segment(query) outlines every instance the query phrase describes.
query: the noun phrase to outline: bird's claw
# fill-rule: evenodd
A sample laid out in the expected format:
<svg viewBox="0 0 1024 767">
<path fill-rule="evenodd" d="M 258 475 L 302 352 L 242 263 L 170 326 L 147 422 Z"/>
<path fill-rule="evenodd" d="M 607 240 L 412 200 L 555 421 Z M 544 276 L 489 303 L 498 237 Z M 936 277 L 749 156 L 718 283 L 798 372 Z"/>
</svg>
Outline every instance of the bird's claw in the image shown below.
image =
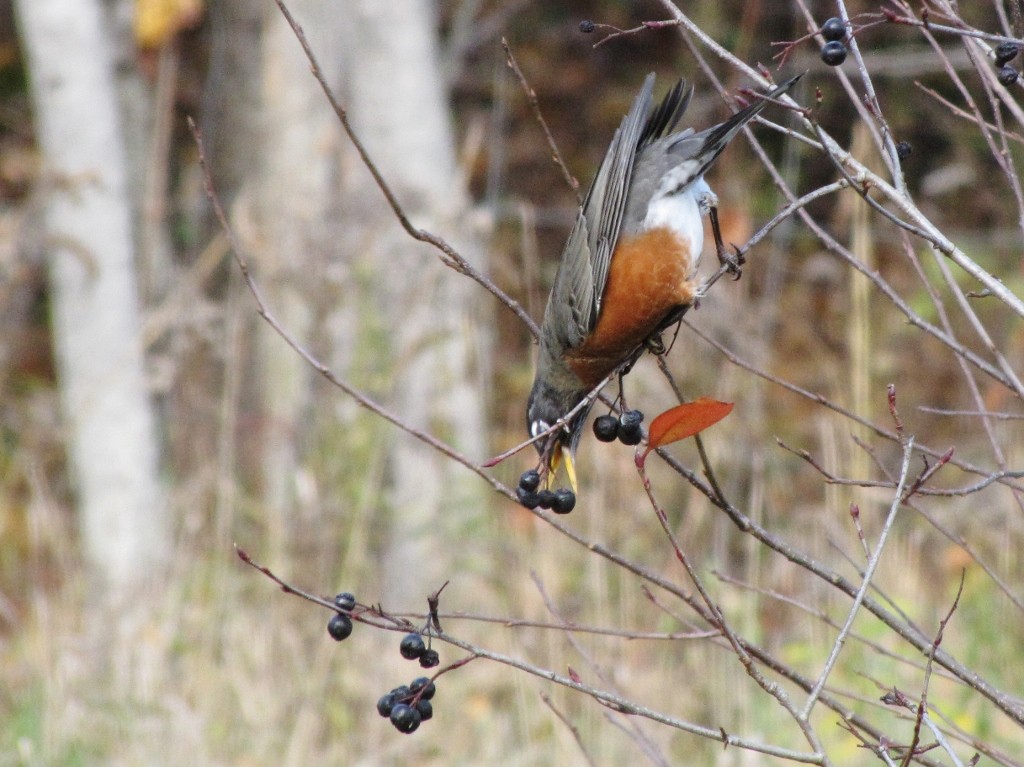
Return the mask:
<svg viewBox="0 0 1024 767">
<path fill-rule="evenodd" d="M 734 280 L 739 280 L 742 275 L 742 268 L 746 260 L 740 249 L 734 245 L 730 245 L 735 252 L 731 253 L 724 247 L 718 248 L 718 256 L 720 264 L 729 274 L 733 275 Z"/>
<path fill-rule="evenodd" d="M 660 333 L 657 333 L 646 340 L 645 345 L 649 352 L 656 356 L 660 356 L 666 354 L 666 346 Z"/>
</svg>

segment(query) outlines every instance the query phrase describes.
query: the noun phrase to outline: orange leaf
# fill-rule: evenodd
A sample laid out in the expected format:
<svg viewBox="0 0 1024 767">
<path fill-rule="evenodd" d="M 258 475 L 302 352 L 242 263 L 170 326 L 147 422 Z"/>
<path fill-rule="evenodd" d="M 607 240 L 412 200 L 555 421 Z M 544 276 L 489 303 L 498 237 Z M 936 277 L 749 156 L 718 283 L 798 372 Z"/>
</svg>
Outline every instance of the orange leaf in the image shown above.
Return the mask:
<svg viewBox="0 0 1024 767">
<path fill-rule="evenodd" d="M 652 450 L 681 440 L 694 435 L 716 423 L 730 413 L 733 408 L 733 403 L 722 402 L 705 397 L 679 405 L 658 415 L 649 426 L 648 450 Z"/>
</svg>

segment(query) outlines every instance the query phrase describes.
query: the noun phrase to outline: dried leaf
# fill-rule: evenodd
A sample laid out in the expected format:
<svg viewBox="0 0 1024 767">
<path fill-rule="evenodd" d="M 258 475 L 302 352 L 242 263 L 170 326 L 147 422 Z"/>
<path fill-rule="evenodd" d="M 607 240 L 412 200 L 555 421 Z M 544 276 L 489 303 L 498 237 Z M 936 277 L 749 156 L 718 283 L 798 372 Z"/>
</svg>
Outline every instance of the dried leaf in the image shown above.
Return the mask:
<svg viewBox="0 0 1024 767">
<path fill-rule="evenodd" d="M 167 43 L 182 30 L 197 25 L 201 19 L 203 12 L 203 0 L 135 0 L 134 31 L 137 45 L 143 49 L 156 49 Z"/>
<path fill-rule="evenodd" d="M 652 450 L 681 440 L 694 435 L 723 419 L 733 408 L 733 404 L 702 397 L 691 402 L 682 404 L 663 412 L 654 419 L 649 427 L 648 450 Z"/>
</svg>

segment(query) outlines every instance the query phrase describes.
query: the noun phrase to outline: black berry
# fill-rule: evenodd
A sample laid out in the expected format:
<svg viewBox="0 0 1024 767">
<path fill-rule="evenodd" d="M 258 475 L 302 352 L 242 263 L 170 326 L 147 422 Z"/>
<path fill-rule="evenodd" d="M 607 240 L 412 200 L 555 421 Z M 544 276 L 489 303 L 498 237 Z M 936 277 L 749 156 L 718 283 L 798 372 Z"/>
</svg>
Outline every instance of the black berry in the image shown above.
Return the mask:
<svg viewBox="0 0 1024 767">
<path fill-rule="evenodd" d="M 841 41 L 845 39 L 847 34 L 847 27 L 839 17 L 834 17 L 827 20 L 821 27 L 821 33 L 826 41 Z"/>
<path fill-rule="evenodd" d="M 555 501 L 555 492 L 546 489 L 539 492 L 538 495 L 538 505 L 543 509 L 551 509 Z"/>
<path fill-rule="evenodd" d="M 641 426 L 644 416 L 642 412 L 638 410 L 628 410 L 621 414 L 619 420 L 619 441 L 626 445 L 632 446 L 640 443 L 642 439 L 643 434 Z"/>
<path fill-rule="evenodd" d="M 391 692 L 380 697 L 377 702 L 377 711 L 381 717 L 389 717 L 396 701 L 395 697 Z"/>
<path fill-rule="evenodd" d="M 516 498 L 521 505 L 528 509 L 535 509 L 538 505 L 540 500 L 538 492 L 527 491 L 522 486 L 516 489 Z"/>
<path fill-rule="evenodd" d="M 410 687 L 406 685 L 401 685 L 391 690 L 389 694 L 392 696 L 394 704 L 405 701 L 410 698 L 412 692 Z"/>
<path fill-rule="evenodd" d="M 355 596 L 348 592 L 338 593 L 334 599 L 334 604 L 341 609 L 346 611 L 350 611 L 355 607 L 356 601 Z"/>
<path fill-rule="evenodd" d="M 901 141 L 896 144 L 896 152 L 898 159 L 902 162 L 909 158 L 913 150 L 912 145 L 906 141 Z"/>
<path fill-rule="evenodd" d="M 615 416 L 608 414 L 596 418 L 593 424 L 593 431 L 597 439 L 602 442 L 611 442 L 617 439 L 619 430 L 619 421 Z"/>
<path fill-rule="evenodd" d="M 1019 47 L 1016 43 L 1008 42 L 1002 42 L 995 49 L 995 67 L 1000 68 L 1016 57 L 1019 51 Z"/>
<path fill-rule="evenodd" d="M 530 469 L 522 474 L 520 477 L 518 487 L 528 492 L 532 492 L 536 491 L 540 484 L 540 473 L 535 469 Z"/>
<path fill-rule="evenodd" d="M 392 709 L 390 713 L 390 720 L 397 730 L 406 734 L 414 732 L 420 724 L 422 718 L 420 714 L 416 709 L 409 705 L 404 703 L 397 703 Z"/>
<path fill-rule="evenodd" d="M 580 22 L 579 27 L 581 33 L 587 34 L 594 33 L 596 26 L 594 22 L 590 20 L 584 20 Z"/>
<path fill-rule="evenodd" d="M 644 414 L 638 410 L 627 410 L 622 413 L 619 418 L 620 428 L 632 429 L 638 427 L 644 419 Z"/>
<path fill-rule="evenodd" d="M 419 661 L 420 666 L 425 669 L 434 668 L 440 664 L 440 660 L 438 652 L 432 649 L 427 649 L 420 658 Z"/>
<path fill-rule="evenodd" d="M 353 626 L 352 622 L 348 615 L 341 613 L 337 613 L 329 619 L 328 628 L 329 635 L 336 641 L 342 641 L 352 634 Z"/>
<path fill-rule="evenodd" d="M 430 701 L 421 698 L 419 701 L 417 701 L 414 707 L 417 712 L 420 716 L 422 721 L 426 721 L 432 718 L 433 714 L 432 705 Z"/>
<path fill-rule="evenodd" d="M 575 494 L 571 489 L 565 488 L 561 488 L 554 492 L 554 499 L 551 508 L 556 514 L 566 514 L 572 511 L 576 503 L 576 498 Z"/>
<path fill-rule="evenodd" d="M 997 74 L 998 81 L 1003 85 L 1008 87 L 1014 84 L 1018 79 L 1019 75 L 1016 69 L 1008 65 L 1000 68 Z"/>
<path fill-rule="evenodd" d="M 843 42 L 837 40 L 833 40 L 826 43 L 821 50 L 821 59 L 826 65 L 834 67 L 842 64 L 845 60 L 847 56 L 847 49 Z"/>
<path fill-rule="evenodd" d="M 420 700 L 429 700 L 434 697 L 436 690 L 436 686 L 431 680 L 426 677 L 419 677 L 412 682 L 409 686 L 410 692 L 414 694 L 422 692 L 420 695 Z"/>
<path fill-rule="evenodd" d="M 410 660 L 420 658 L 423 656 L 427 649 L 425 644 L 421 635 L 417 633 L 410 633 L 403 638 L 400 644 L 400 652 L 403 657 Z"/>
<path fill-rule="evenodd" d="M 629 446 L 634 446 L 639 444 L 642 440 L 643 435 L 641 427 L 636 427 L 629 429 L 620 429 L 619 439 L 622 444 Z"/>
</svg>

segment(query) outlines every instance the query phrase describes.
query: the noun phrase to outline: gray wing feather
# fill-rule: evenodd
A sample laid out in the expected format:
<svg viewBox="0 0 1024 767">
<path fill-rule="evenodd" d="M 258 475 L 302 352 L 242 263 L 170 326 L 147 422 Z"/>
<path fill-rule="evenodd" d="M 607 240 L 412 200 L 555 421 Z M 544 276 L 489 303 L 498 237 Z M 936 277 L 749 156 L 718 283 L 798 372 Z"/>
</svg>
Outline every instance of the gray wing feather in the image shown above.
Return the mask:
<svg viewBox="0 0 1024 767">
<path fill-rule="evenodd" d="M 561 340 L 571 347 L 579 346 L 596 324 L 613 251 L 621 226 L 637 146 L 652 99 L 654 73 L 648 75 L 630 110 L 618 128 L 587 195 L 565 247 L 547 308 L 551 316 L 544 319 L 554 332 L 567 334 Z"/>
<path fill-rule="evenodd" d="M 651 105 L 655 76 L 652 72 L 647 77 L 630 110 L 617 131 L 588 195 L 589 205 L 585 204 L 583 208 L 583 217 L 593 221 L 596 213 L 596 229 L 593 233 L 592 243 L 594 304 L 592 322 L 596 322 L 614 248 L 619 235 L 639 140 Z"/>
<path fill-rule="evenodd" d="M 672 180 L 684 186 L 701 177 L 736 133 L 774 98 L 789 89 L 802 75 L 792 78 L 718 126 L 696 133 L 689 129 L 669 135 L 685 110 L 691 95 L 682 80 L 649 119 L 655 77 L 652 72 L 646 78 L 628 113 L 618 128 L 587 195 L 565 247 L 545 314 L 545 331 L 563 347 L 573 348 L 579 346 L 597 323 L 611 259 L 621 228 L 631 184 L 636 186 L 629 200 L 632 219 L 642 220 L 644 211 L 639 208 L 648 202 L 667 171 L 680 165 L 687 166 Z"/>
</svg>

